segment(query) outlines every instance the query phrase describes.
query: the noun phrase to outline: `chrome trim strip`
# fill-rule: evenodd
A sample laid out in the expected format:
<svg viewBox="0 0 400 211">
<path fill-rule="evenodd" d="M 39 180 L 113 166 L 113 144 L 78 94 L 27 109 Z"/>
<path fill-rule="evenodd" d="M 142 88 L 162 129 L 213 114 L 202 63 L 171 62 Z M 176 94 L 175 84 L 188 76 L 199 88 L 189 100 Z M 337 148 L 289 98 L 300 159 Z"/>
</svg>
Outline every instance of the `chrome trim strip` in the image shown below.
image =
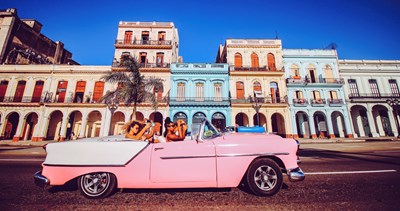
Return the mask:
<svg viewBox="0 0 400 211">
<path fill-rule="evenodd" d="M 268 156 L 285 155 L 289 155 L 289 153 L 285 152 L 281 152 L 283 153 L 263 153 L 245 154 L 230 154 L 214 155 L 196 156 L 180 156 L 162 157 L 159 158 L 163 159 L 184 159 L 201 158 L 219 157 L 235 157 L 252 156 Z"/>
</svg>

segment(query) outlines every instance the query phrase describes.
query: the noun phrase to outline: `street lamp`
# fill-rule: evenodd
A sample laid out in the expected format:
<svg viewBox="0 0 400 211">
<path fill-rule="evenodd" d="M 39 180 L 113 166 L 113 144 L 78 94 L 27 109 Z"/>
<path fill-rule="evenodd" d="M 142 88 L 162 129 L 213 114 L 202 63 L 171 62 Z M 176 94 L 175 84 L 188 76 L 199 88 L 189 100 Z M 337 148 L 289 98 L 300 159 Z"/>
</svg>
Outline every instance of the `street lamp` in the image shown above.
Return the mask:
<svg viewBox="0 0 400 211">
<path fill-rule="evenodd" d="M 110 120 L 110 125 L 108 135 L 111 135 L 112 125 L 112 119 L 114 112 L 118 109 L 119 103 L 119 101 L 114 98 L 111 101 L 107 102 L 107 107 L 110 111 L 111 115 Z"/>
<path fill-rule="evenodd" d="M 392 107 L 392 111 L 394 115 L 395 122 L 398 134 L 397 137 L 400 138 L 400 136 L 399 131 L 400 133 L 399 127 L 400 129 L 398 118 L 397 108 L 400 103 L 398 99 L 394 98 L 393 99 L 391 98 L 386 100 L 387 104 L 391 106 Z"/>
<path fill-rule="evenodd" d="M 251 103 L 253 103 L 252 106 L 256 111 L 257 122 L 257 126 L 260 126 L 260 124 L 259 111 L 262 105 L 262 104 L 258 102 L 258 99 L 255 92 L 254 93 L 254 101 Z"/>
</svg>

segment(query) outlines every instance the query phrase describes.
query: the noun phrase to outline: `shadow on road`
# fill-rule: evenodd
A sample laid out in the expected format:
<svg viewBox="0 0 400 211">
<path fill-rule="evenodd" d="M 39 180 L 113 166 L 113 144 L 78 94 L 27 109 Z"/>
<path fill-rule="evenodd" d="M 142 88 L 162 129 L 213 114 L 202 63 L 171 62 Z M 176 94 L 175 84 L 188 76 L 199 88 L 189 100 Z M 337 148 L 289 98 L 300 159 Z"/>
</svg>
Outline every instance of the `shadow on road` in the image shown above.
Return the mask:
<svg viewBox="0 0 400 211">
<path fill-rule="evenodd" d="M 349 152 L 343 152 L 330 150 L 310 149 L 300 149 L 299 154 L 300 157 L 319 158 L 340 159 L 342 160 L 343 158 L 356 160 L 361 161 L 389 164 L 396 165 L 400 165 L 400 156 L 392 155 L 394 156 L 386 155 L 382 155 L 376 154 L 373 152 L 365 152 L 361 153 Z M 381 160 L 373 159 L 374 157 L 379 158 L 387 158 L 392 160 L 388 161 L 390 160 Z M 393 159 L 397 160 L 399 161 L 394 162 Z"/>
</svg>

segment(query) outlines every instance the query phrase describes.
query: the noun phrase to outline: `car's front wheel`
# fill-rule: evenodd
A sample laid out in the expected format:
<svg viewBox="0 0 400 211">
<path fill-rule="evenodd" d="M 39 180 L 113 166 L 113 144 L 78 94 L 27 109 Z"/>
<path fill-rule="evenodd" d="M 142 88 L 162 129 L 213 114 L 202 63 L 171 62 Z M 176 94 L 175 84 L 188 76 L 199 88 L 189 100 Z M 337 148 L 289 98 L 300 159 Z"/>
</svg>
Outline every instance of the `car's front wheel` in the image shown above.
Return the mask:
<svg viewBox="0 0 400 211">
<path fill-rule="evenodd" d="M 79 177 L 78 182 L 78 187 L 83 195 L 88 198 L 104 198 L 110 195 L 116 188 L 116 184 L 117 184 L 115 175 L 109 173 L 101 172 L 96 172 L 98 173 L 93 173 L 82 175 L 84 176 Z"/>
<path fill-rule="evenodd" d="M 282 185 L 283 181 L 283 176 L 279 166 L 272 159 L 266 158 L 261 158 L 254 161 L 253 162 L 247 172 L 246 177 L 246 182 L 250 191 L 257 195 L 262 196 L 271 196 L 277 193 L 280 189 Z"/>
</svg>

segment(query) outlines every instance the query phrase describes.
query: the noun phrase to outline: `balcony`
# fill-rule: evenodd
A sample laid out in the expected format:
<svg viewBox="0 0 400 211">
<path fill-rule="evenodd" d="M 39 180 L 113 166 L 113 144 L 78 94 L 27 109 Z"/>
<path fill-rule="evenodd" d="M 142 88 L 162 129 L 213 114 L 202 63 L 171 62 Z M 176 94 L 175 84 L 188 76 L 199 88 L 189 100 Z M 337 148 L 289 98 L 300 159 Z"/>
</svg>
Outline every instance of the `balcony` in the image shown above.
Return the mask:
<svg viewBox="0 0 400 211">
<path fill-rule="evenodd" d="M 10 96 L 0 97 L 0 102 L 9 103 L 36 103 L 43 102 L 43 98 L 41 97 L 39 97 L 25 96 L 21 97 Z"/>
<path fill-rule="evenodd" d="M 115 42 L 115 47 L 118 48 L 148 48 L 167 49 L 171 49 L 172 47 L 172 40 L 123 40 L 125 39 L 119 40 L 117 39 Z"/>
<path fill-rule="evenodd" d="M 320 99 L 310 99 L 311 105 L 311 106 L 316 107 L 322 107 L 326 105 L 326 100 L 324 99 L 318 98 Z"/>
<path fill-rule="evenodd" d="M 232 65 L 231 67 L 230 65 L 230 70 L 233 71 L 260 71 L 277 72 L 284 72 L 284 70 L 282 69 L 270 68 L 266 66 L 254 67 L 248 66 L 236 67 Z"/>
<path fill-rule="evenodd" d="M 170 98 L 170 105 L 173 106 L 185 106 L 189 105 L 206 106 L 229 106 L 230 102 L 229 103 L 229 98 L 217 97 L 172 97 L 174 98 Z"/>
<path fill-rule="evenodd" d="M 308 106 L 308 100 L 304 98 L 297 98 L 293 99 L 293 105 L 297 107 L 304 107 Z"/>
<path fill-rule="evenodd" d="M 170 65 L 169 63 L 138 63 L 140 69 L 141 67 L 141 70 L 152 69 L 167 69 L 164 71 L 169 71 Z M 112 69 L 115 71 L 121 71 L 125 70 L 125 68 L 120 62 L 116 61 L 115 60 L 112 64 Z"/>
<path fill-rule="evenodd" d="M 340 106 L 344 105 L 344 103 L 343 99 L 328 99 L 328 101 L 329 105 L 334 107 L 336 106 Z"/>
<path fill-rule="evenodd" d="M 288 85 L 295 84 L 301 84 L 305 85 L 316 84 L 341 84 L 339 85 L 345 84 L 345 82 L 343 78 L 320 78 L 312 80 L 311 79 L 307 77 L 303 78 L 298 77 L 294 77 L 292 78 L 288 78 L 287 77 L 286 82 Z"/>
<path fill-rule="evenodd" d="M 353 94 L 349 94 L 349 98 L 351 101 L 352 102 L 385 102 L 386 104 L 386 100 L 390 98 L 395 99 L 400 99 L 400 94 L 398 93 L 351 93 Z"/>
<path fill-rule="evenodd" d="M 280 103 L 287 103 L 287 102 L 286 98 L 278 98 L 265 97 L 261 98 L 257 98 L 257 101 L 259 103 L 271 104 Z M 251 98 L 245 98 L 241 99 L 235 98 L 231 98 L 231 103 L 247 104 L 251 104 L 255 102 L 256 100 L 254 97 L 249 97 Z"/>
</svg>

